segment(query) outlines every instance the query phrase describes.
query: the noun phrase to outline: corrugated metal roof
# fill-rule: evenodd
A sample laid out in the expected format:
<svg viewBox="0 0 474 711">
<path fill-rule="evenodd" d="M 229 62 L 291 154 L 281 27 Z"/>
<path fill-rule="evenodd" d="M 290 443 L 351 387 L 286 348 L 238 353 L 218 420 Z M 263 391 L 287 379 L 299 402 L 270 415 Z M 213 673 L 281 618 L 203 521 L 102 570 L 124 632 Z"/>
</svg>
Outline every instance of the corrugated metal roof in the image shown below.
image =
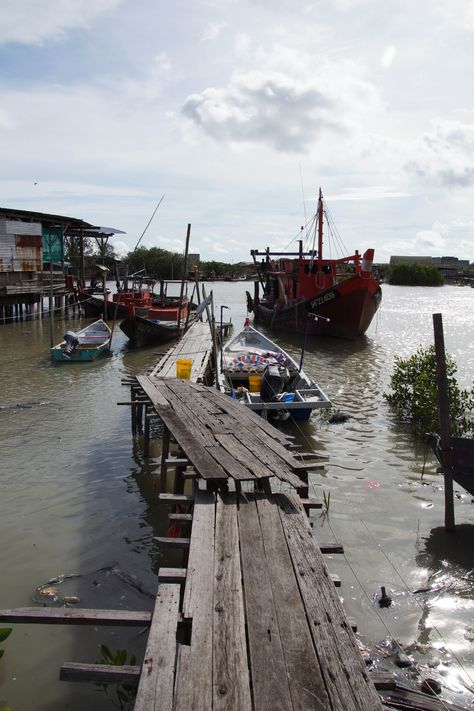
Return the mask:
<svg viewBox="0 0 474 711">
<path fill-rule="evenodd" d="M 57 222 L 65 224 L 72 224 L 78 227 L 88 228 L 92 228 L 96 226 L 81 219 L 71 217 L 33 211 L 22 210 L 10 208 L 0 207 L 0 217 L 18 219 L 24 219 L 35 220 L 41 222 Z"/>
</svg>

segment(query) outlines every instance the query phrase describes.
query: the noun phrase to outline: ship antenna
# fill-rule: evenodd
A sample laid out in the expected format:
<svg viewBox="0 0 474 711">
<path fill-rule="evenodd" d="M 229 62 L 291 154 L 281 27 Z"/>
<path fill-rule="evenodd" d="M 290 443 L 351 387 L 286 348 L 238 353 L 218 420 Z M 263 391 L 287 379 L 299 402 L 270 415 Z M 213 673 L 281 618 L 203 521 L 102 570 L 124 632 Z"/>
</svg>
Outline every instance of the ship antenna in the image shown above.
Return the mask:
<svg viewBox="0 0 474 711">
<path fill-rule="evenodd" d="M 300 176 L 301 188 L 302 194 L 302 198 L 304 214 L 304 224 L 306 228 L 306 240 L 308 237 L 307 223 L 306 204 L 304 190 L 302 173 L 301 164 L 299 164 Z"/>
</svg>

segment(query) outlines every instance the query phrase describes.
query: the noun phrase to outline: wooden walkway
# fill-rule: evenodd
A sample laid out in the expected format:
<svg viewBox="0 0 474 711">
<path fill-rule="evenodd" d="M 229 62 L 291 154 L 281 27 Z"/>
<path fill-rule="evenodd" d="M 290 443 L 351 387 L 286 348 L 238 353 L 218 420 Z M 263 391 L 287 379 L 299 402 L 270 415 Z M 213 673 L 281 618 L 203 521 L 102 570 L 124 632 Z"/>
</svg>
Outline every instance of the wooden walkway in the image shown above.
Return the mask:
<svg viewBox="0 0 474 711">
<path fill-rule="evenodd" d="M 342 550 L 340 546 L 317 546 L 304 508 L 316 504 L 307 499 L 308 466 L 289 451 L 290 438 L 230 397 L 206 386 L 187 381 L 140 376 L 136 379 L 143 395 L 164 423 L 160 500 L 171 505 L 170 521 L 181 524 L 186 536 L 154 539 L 161 545 L 182 548 L 188 555 L 187 571 L 161 569 L 158 596 L 134 710 L 169 709 L 175 711 L 237 709 L 244 711 L 305 710 L 371 711 L 383 707 L 369 676 L 335 589 L 334 582 L 323 561 L 322 551 Z M 278 479 L 286 493 L 272 493 L 270 479 Z M 168 473 L 171 466 L 174 471 L 173 493 L 168 493 Z M 261 493 L 242 492 L 242 482 L 248 482 Z M 183 494 L 187 478 L 193 480 L 192 494 Z M 187 631 L 185 643 L 179 643 L 183 625 Z M 183 594 L 177 594 L 175 580 L 184 586 Z M 170 457 L 170 443 L 173 438 L 177 451 Z M 289 494 L 294 488 L 303 498 Z"/>
<path fill-rule="evenodd" d="M 328 572 L 323 555 L 343 551 L 337 543 L 328 546 L 317 540 L 305 512 L 319 504 L 307 498 L 307 461 L 299 461 L 290 450 L 290 439 L 236 401 L 206 386 L 176 379 L 139 376 L 137 384 L 144 402 L 164 421 L 164 433 L 160 501 L 169 507 L 169 522 L 181 527 L 178 535 L 154 538 L 157 544 L 183 550 L 183 568 L 160 568 L 154 612 L 34 607 L 0 611 L 0 622 L 106 625 L 148 627 L 145 656 L 140 666 L 116 666 L 69 662 L 61 665 L 61 680 L 138 684 L 134 711 L 379 711 L 385 708 L 399 708 L 400 697 L 412 708 L 441 711 L 446 704 L 418 692 L 399 688 L 396 678 L 387 674 L 374 683 L 365 665 L 335 587 L 338 581 Z M 175 473 L 171 494 L 167 478 L 170 469 Z M 282 491 L 272 492 L 270 482 L 277 480 Z"/>
<path fill-rule="evenodd" d="M 208 373 L 212 371 L 213 364 L 212 359 L 213 342 L 209 323 L 201 321 L 196 321 L 181 338 L 156 364 L 149 373 L 150 377 L 171 378 L 176 378 L 176 363 L 178 359 L 191 359 L 193 362 L 192 366 L 191 379 L 194 382 L 205 382 Z"/>
<path fill-rule="evenodd" d="M 287 449 L 291 442 L 282 432 L 232 398 L 209 387 L 177 379 L 160 379 L 138 375 L 137 381 L 149 404 L 161 418 L 165 426 L 161 468 L 161 491 L 166 491 L 166 484 L 171 434 L 177 443 L 188 464 L 191 464 L 197 476 L 218 487 L 226 487 L 231 479 L 238 490 L 241 481 L 251 481 L 267 487 L 269 478 L 275 477 L 295 488 L 302 495 L 307 495 L 307 475 L 309 464 L 298 461 Z"/>
<path fill-rule="evenodd" d="M 160 583 L 134 711 L 168 710 L 173 711 L 297 711 L 374 711 L 383 707 L 357 647 L 356 641 L 302 507 L 297 498 L 286 494 L 220 494 L 199 490 L 195 494 L 188 563 L 181 603 L 178 584 Z M 180 625 L 187 625 L 187 643 L 177 643 Z M 166 579 L 171 571 L 159 571 Z"/>
</svg>

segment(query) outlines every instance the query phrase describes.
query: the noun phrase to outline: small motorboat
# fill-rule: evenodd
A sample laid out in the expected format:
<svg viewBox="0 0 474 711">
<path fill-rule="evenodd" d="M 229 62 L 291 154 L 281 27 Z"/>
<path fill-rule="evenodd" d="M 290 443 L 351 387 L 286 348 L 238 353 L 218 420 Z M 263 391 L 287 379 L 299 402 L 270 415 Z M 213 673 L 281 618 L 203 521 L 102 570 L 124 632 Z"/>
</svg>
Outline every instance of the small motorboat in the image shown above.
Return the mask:
<svg viewBox="0 0 474 711">
<path fill-rule="evenodd" d="M 296 420 L 308 420 L 315 409 L 328 408 L 332 406 L 331 402 L 316 382 L 308 377 L 292 357 L 280 347 L 254 328 L 247 319 L 243 330 L 227 343 L 221 350 L 221 389 L 251 409 L 265 415 L 270 420 L 286 421 L 290 418 Z"/>
<path fill-rule="evenodd" d="M 68 331 L 63 335 L 63 341 L 52 348 L 50 352 L 53 360 L 62 362 L 75 361 L 85 362 L 93 360 L 102 354 L 105 354 L 109 348 L 112 335 L 111 329 L 101 318 L 78 332 Z"/>
</svg>

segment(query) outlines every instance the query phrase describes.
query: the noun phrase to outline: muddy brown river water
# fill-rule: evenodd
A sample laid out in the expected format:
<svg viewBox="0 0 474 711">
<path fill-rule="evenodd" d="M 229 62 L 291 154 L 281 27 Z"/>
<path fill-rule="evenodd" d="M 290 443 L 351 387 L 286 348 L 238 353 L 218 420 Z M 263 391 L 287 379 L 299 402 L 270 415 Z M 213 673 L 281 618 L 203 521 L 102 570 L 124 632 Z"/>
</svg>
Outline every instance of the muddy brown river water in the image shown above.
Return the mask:
<svg viewBox="0 0 474 711">
<path fill-rule="evenodd" d="M 342 578 L 341 594 L 347 613 L 358 622 L 360 647 L 376 669 L 393 671 L 416 686 L 426 676 L 440 680 L 444 697 L 474 709 L 474 507 L 469 494 L 455 486 L 456 533 L 445 533 L 443 479 L 436 471 L 437 463 L 422 441 L 415 441 L 407 428 L 397 425 L 381 395 L 388 390 L 395 355 L 406 356 L 433 342 L 432 313 L 442 312 L 446 349 L 456 360 L 460 387 L 471 387 L 474 373 L 474 289 L 464 287 L 412 288 L 383 286 L 383 303 L 366 337 L 357 342 L 310 339 L 303 368 L 318 381 L 338 410 L 351 416 L 345 423 L 331 424 L 316 414 L 309 423 L 289 428 L 306 451 L 313 449 L 329 456 L 325 471 L 310 474 L 311 494 L 331 500 L 327 517 L 313 512 L 314 530 L 321 541 L 342 541 L 346 553 L 328 559 L 329 570 Z M 78 598 L 82 607 L 152 609 L 158 567 L 180 561 L 161 551 L 152 539 L 167 529 L 165 513 L 156 503 L 160 440 L 156 439 L 147 462 L 131 436 L 129 409 L 116 404 L 129 396 L 120 379 L 141 372 L 157 359 L 155 347 L 134 351 L 128 348 L 126 337 L 116 328 L 111 356 L 92 363 L 53 364 L 49 357 L 49 320 L 0 325 L 0 608 L 21 607 L 44 601 L 44 586 L 53 590 L 47 604 L 62 604 L 65 598 Z M 116 708 L 113 687 L 59 682 L 59 668 L 64 661 L 98 662 L 101 658 L 100 644 L 142 655 L 146 639 L 143 631 L 15 624 L 12 635 L 0 647 L 6 651 L 0 662 L 0 703 L 16 711 L 75 711 Z M 220 305 L 225 304 L 236 328 L 244 324 L 247 283 L 206 283 L 214 292 L 218 319 Z M 280 335 L 273 338 L 294 355 L 299 355 L 300 339 Z M 66 329 L 79 330 L 79 320 L 55 323 L 56 342 Z M 395 664 L 396 653 L 406 653 L 415 664 L 402 670 Z M 394 603 L 386 609 L 378 606 L 381 585 L 385 587 Z"/>
</svg>

